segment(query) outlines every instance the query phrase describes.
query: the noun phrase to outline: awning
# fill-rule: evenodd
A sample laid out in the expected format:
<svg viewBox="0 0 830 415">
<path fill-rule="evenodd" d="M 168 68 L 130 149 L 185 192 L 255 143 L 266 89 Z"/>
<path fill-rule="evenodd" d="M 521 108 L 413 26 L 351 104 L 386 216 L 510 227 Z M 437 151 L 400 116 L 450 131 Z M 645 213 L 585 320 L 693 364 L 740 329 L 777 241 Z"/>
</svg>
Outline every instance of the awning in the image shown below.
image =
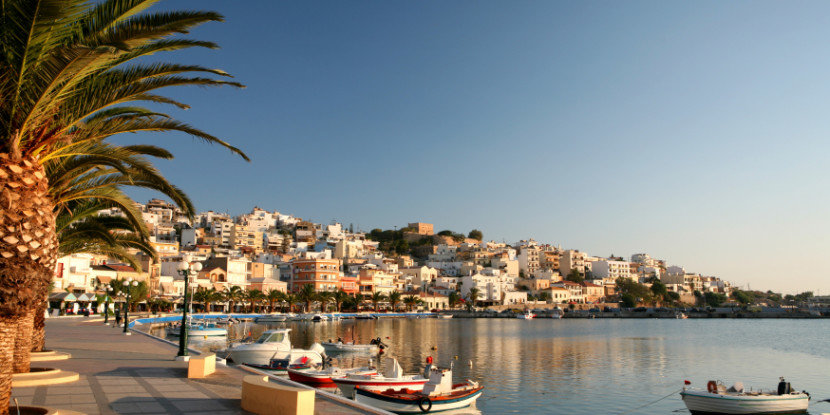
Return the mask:
<svg viewBox="0 0 830 415">
<path fill-rule="evenodd" d="M 109 284 L 112 279 L 112 277 L 104 276 L 98 276 L 96 277 L 101 284 Z"/>
<path fill-rule="evenodd" d="M 160 286 L 162 290 L 162 293 L 167 294 L 171 294 L 176 293 L 175 286 L 174 288 L 173 283 L 169 282 L 162 282 L 161 281 Z"/>
<path fill-rule="evenodd" d="M 78 299 L 71 293 L 66 292 L 63 292 L 59 293 L 54 293 L 49 296 L 49 301 L 75 301 Z"/>
<path fill-rule="evenodd" d="M 93 293 L 84 293 L 78 296 L 76 301 L 83 302 L 96 301 L 97 299 L 96 295 Z"/>
</svg>

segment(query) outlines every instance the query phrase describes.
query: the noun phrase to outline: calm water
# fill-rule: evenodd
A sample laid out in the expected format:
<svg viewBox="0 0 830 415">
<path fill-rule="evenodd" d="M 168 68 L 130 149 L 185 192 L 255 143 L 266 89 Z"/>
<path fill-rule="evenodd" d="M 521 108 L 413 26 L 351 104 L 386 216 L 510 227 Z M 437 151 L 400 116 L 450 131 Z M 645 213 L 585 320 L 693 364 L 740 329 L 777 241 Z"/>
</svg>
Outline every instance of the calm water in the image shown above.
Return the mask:
<svg viewBox="0 0 830 415">
<path fill-rule="evenodd" d="M 526 321 L 515 319 L 383 319 L 316 323 L 294 322 L 269 325 L 269 327 L 292 327 L 292 341 L 296 347 L 307 347 L 313 342 L 355 336 L 361 344 L 378 335 L 391 346 L 389 354 L 397 358 L 407 372 L 421 372 L 426 357 L 432 355 L 441 366 L 454 362 L 456 379 L 469 378 L 483 382 L 485 392 L 472 413 L 496 414 L 515 413 L 596 414 L 655 414 L 688 413 L 677 393 L 685 379 L 702 388 L 709 379 L 718 379 L 729 385 L 740 379 L 748 387 L 769 389 L 777 387 L 778 376 L 785 376 L 795 388 L 810 391 L 814 401 L 830 398 L 830 339 L 827 320 L 643 319 L 572 319 L 558 320 L 542 319 Z M 256 337 L 267 326 L 248 324 L 234 326 L 233 335 L 249 332 Z M 830 412 L 830 403 L 813 403 L 810 414 Z M 343 358 L 342 366 L 365 364 L 366 360 L 359 358 Z M 634 408 L 667 395 L 671 397 L 640 409 Z M 193 346 L 201 346 L 196 339 Z"/>
</svg>

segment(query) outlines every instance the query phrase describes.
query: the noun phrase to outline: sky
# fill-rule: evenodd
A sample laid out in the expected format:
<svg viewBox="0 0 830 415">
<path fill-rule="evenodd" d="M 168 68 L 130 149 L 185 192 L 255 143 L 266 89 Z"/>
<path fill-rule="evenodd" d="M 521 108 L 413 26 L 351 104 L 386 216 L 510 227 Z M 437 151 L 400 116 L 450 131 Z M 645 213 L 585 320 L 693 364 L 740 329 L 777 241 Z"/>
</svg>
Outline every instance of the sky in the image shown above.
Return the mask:
<svg viewBox="0 0 830 415">
<path fill-rule="evenodd" d="M 830 295 L 828 221 L 830 58 L 830 2 L 716 1 L 254 1 L 169 0 L 150 10 L 197 9 L 220 11 L 227 22 L 202 25 L 187 36 L 220 43 L 221 50 L 194 50 L 158 55 L 158 59 L 225 69 L 247 88 L 180 88 L 165 92 L 193 106 L 189 111 L 167 109 L 171 115 L 229 141 L 250 155 L 250 164 L 222 148 L 177 133 L 128 135 L 115 141 L 158 144 L 174 152 L 176 160 L 157 163 L 167 178 L 187 191 L 198 209 L 244 214 L 255 206 L 325 223 L 335 220 L 367 231 L 421 221 L 458 232 L 481 229 L 487 239 L 510 242 L 531 238 L 600 256 L 646 253 L 692 272 L 718 276 L 741 287 L 792 293 L 808 290 Z M 130 194 L 141 201 L 157 195 L 135 190 Z"/>
</svg>

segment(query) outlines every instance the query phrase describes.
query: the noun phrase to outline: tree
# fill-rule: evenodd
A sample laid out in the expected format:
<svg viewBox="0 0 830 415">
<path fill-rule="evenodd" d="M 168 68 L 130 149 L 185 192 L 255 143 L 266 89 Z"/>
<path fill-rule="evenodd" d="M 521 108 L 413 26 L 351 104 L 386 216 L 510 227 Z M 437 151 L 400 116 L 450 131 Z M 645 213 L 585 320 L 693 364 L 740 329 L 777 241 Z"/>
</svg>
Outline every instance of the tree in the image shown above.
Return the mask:
<svg viewBox="0 0 830 415">
<path fill-rule="evenodd" d="M 412 295 L 408 295 L 403 298 L 403 303 L 407 306 L 407 310 L 411 312 L 413 308 L 423 303 L 423 302 L 418 296 Z"/>
<path fill-rule="evenodd" d="M 283 300 L 286 304 L 288 307 L 288 313 L 292 313 L 294 308 L 294 304 L 295 304 L 299 301 L 297 295 L 290 293 L 286 293 L 283 299 Z"/>
<path fill-rule="evenodd" d="M 225 299 L 228 303 L 229 313 L 235 313 L 235 304 L 243 299 L 244 292 L 240 286 L 233 285 L 235 286 L 226 286 L 225 290 L 223 293 Z"/>
<path fill-rule="evenodd" d="M 546 291 L 543 291 L 539 293 L 538 298 L 540 301 L 544 301 L 546 302 L 550 301 L 551 297 L 551 296 L 550 292 Z"/>
<path fill-rule="evenodd" d="M 667 293 L 667 297 L 669 301 L 673 304 L 677 304 L 680 300 L 681 297 L 679 293 L 672 291 L 671 291 Z"/>
<path fill-rule="evenodd" d="M 342 304 L 350 297 L 348 293 L 341 289 L 339 289 L 333 293 L 333 300 L 335 304 L 336 311 L 339 312 L 341 311 Z"/>
<path fill-rule="evenodd" d="M 732 297 L 739 303 L 745 305 L 754 302 L 754 296 L 750 293 L 745 291 L 737 290 L 738 289 L 732 291 Z"/>
<path fill-rule="evenodd" d="M 478 298 L 480 291 L 477 287 L 473 287 L 469 290 L 467 298 L 468 302 L 467 304 L 468 310 L 471 310 L 475 305 L 478 299 Z"/>
<path fill-rule="evenodd" d="M 372 302 L 374 311 L 376 312 L 380 311 L 378 306 L 380 302 L 385 301 L 386 297 L 383 293 L 379 292 L 373 292 L 370 298 L 371 302 Z"/>
<path fill-rule="evenodd" d="M 270 289 L 266 295 L 269 305 L 269 313 L 274 313 L 274 303 L 280 302 L 284 299 L 285 293 L 276 289 Z"/>
<path fill-rule="evenodd" d="M 397 309 L 397 305 L 401 302 L 401 297 L 402 297 L 401 293 L 396 290 L 394 290 L 388 294 L 387 299 L 391 307 L 393 312 L 398 310 Z"/>
<path fill-rule="evenodd" d="M 258 304 L 266 298 L 264 294 L 261 290 L 255 289 L 251 289 L 253 290 L 248 290 L 246 295 L 247 299 L 251 302 L 251 312 L 255 313 L 258 312 Z"/>
<path fill-rule="evenodd" d="M 141 131 L 181 131 L 240 152 L 221 140 L 161 113 L 136 106 L 135 101 L 151 101 L 185 107 L 182 103 L 157 94 L 155 90 L 174 85 L 242 85 L 210 77 L 228 75 L 222 71 L 195 66 L 148 62 L 140 58 L 162 51 L 171 51 L 192 47 L 215 47 L 214 43 L 169 37 L 204 22 L 222 20 L 221 15 L 209 12 L 176 12 L 142 13 L 152 1 L 103 1 L 90 3 L 79 0 L 56 1 L 45 4 L 29 0 L 8 0 L 0 10 L 0 38 L 0 98 L 0 168 L 4 173 L 0 187 L 17 190 L 0 194 L 0 214 L 6 227 L 16 230 L 5 235 L 0 244 L 0 275 L 0 340 L 0 414 L 8 411 L 12 363 L 20 371 L 27 371 L 33 315 L 41 309 L 56 260 L 55 202 L 49 193 L 51 184 L 43 170 L 45 165 L 81 154 L 90 156 L 84 162 L 105 167 L 138 146 L 101 145 L 105 139 L 117 134 Z M 97 176 L 105 184 L 106 172 Z M 191 73 L 202 73 L 208 76 L 187 76 Z M 153 166 L 148 164 L 142 167 L 149 172 Z"/>
<path fill-rule="evenodd" d="M 332 292 L 324 291 L 326 292 L 321 292 L 317 294 L 317 299 L 320 303 L 320 308 L 321 312 L 325 313 L 327 311 L 326 307 L 328 303 L 333 301 L 333 294 Z"/>
<path fill-rule="evenodd" d="M 584 277 L 582 273 L 581 273 L 576 269 L 572 269 L 567 275 L 565 279 L 572 282 L 579 283 L 583 282 L 584 281 Z"/>
<path fill-rule="evenodd" d="M 658 280 L 654 280 L 651 285 L 650 290 L 653 296 L 654 302 L 658 302 L 665 298 L 667 294 L 667 287 L 662 282 Z"/>
<path fill-rule="evenodd" d="M 483 239 L 483 232 L 477 229 L 474 229 L 469 232 L 468 237 L 468 238 L 473 239 L 480 241 L 484 240 Z"/>
<path fill-rule="evenodd" d="M 726 301 L 726 296 L 723 294 L 711 292 L 706 292 L 704 295 L 704 299 L 707 305 L 714 308 L 719 307 L 722 303 Z"/>
<path fill-rule="evenodd" d="M 626 293 L 621 295 L 621 300 L 624 306 L 628 308 L 635 307 L 637 303 L 637 302 L 636 298 L 630 293 Z"/>
<path fill-rule="evenodd" d="M 453 291 L 449 293 L 448 299 L 448 303 L 450 308 L 453 309 L 457 306 L 461 299 L 460 295 L 457 291 Z"/>
<path fill-rule="evenodd" d="M 299 302 L 305 303 L 304 312 L 310 312 L 311 308 L 311 304 L 317 300 L 317 293 L 314 284 L 304 284 L 300 289 L 297 294 L 297 298 Z"/>
</svg>

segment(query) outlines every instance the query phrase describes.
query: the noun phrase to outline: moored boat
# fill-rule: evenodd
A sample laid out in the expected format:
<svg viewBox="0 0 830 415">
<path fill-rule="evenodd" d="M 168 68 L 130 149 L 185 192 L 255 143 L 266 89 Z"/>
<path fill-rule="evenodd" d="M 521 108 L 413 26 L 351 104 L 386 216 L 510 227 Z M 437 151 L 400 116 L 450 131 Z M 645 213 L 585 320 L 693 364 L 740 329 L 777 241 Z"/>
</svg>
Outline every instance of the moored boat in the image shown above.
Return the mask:
<svg viewBox="0 0 830 415">
<path fill-rule="evenodd" d="M 518 319 L 522 319 L 526 320 L 533 319 L 535 316 L 536 315 L 529 311 L 531 310 L 526 310 L 524 313 L 517 316 Z"/>
<path fill-rule="evenodd" d="M 440 315 L 439 313 L 437 317 L 440 319 L 452 319 L 454 315 L 450 314 L 441 313 Z"/>
<path fill-rule="evenodd" d="M 430 368 L 429 373 L 429 380 L 420 391 L 405 388 L 397 390 L 393 388 L 386 390 L 370 390 L 360 386 L 355 387 L 355 401 L 389 411 L 402 414 L 413 413 L 429 413 L 464 408 L 470 406 L 481 396 L 483 389 L 478 383 L 470 380 L 456 384 L 452 384 L 452 369 L 442 368 Z"/>
<path fill-rule="evenodd" d="M 794 391 L 788 383 L 781 377 L 777 391 L 746 391 L 740 381 L 727 389 L 721 382 L 709 381 L 705 390 L 684 387 L 681 393 L 681 397 L 690 412 L 695 415 L 718 414 L 792 414 L 805 413 L 809 405 L 810 395 L 804 391 Z M 687 380 L 686 385 L 690 384 Z"/>
<path fill-rule="evenodd" d="M 314 314 L 311 319 L 312 321 L 316 322 L 329 321 L 329 317 L 323 314 Z"/>
<path fill-rule="evenodd" d="M 382 374 L 364 375 L 351 374 L 341 378 L 334 378 L 332 379 L 345 397 L 354 398 L 355 386 L 359 386 L 365 390 L 375 390 L 379 391 L 391 388 L 405 388 L 418 391 L 423 388 L 428 379 L 418 375 L 406 375 L 396 359 L 390 357 L 387 361 L 386 368 Z"/>
<path fill-rule="evenodd" d="M 336 342 L 323 342 L 321 343 L 327 354 L 336 353 L 356 353 L 377 354 L 381 349 L 381 345 L 376 344 L 373 339 L 373 343 L 369 344 L 355 344 L 352 342 L 344 342 L 340 341 Z"/>
<path fill-rule="evenodd" d="M 227 336 L 227 329 L 223 328 L 217 327 L 215 323 L 203 322 L 196 322 L 188 321 L 187 326 L 187 334 L 194 337 L 203 336 Z M 181 324 L 177 324 L 168 328 L 167 332 L 175 336 L 181 336 Z"/>
<path fill-rule="evenodd" d="M 320 360 L 313 356 L 311 357 L 298 353 L 290 353 L 285 359 L 271 359 L 267 365 L 248 363 L 243 363 L 243 365 L 254 368 L 282 374 L 291 369 L 296 370 L 309 370 L 322 365 L 322 359 Z"/>
<path fill-rule="evenodd" d="M 272 359 L 288 359 L 291 355 L 300 358 L 304 356 L 318 362 L 322 362 L 325 351 L 319 343 L 312 344 L 310 350 L 298 349 L 293 349 L 290 342 L 290 337 L 289 333 L 291 329 L 284 329 L 266 330 L 255 342 L 249 343 L 240 343 L 231 345 L 227 351 L 230 358 L 236 363 L 245 363 L 259 365 L 269 365 Z"/>
<path fill-rule="evenodd" d="M 282 314 L 273 314 L 271 315 L 260 316 L 253 320 L 257 323 L 283 322 L 287 321 L 289 318 L 289 316 Z"/>
<path fill-rule="evenodd" d="M 330 366 L 319 370 L 295 368 L 288 368 L 287 371 L 289 378 L 294 381 L 315 387 L 329 388 L 336 387 L 333 379 L 345 377 L 349 375 L 373 375 L 378 373 L 375 367 L 364 367 L 347 369 L 343 369 L 334 366 Z"/>
</svg>

